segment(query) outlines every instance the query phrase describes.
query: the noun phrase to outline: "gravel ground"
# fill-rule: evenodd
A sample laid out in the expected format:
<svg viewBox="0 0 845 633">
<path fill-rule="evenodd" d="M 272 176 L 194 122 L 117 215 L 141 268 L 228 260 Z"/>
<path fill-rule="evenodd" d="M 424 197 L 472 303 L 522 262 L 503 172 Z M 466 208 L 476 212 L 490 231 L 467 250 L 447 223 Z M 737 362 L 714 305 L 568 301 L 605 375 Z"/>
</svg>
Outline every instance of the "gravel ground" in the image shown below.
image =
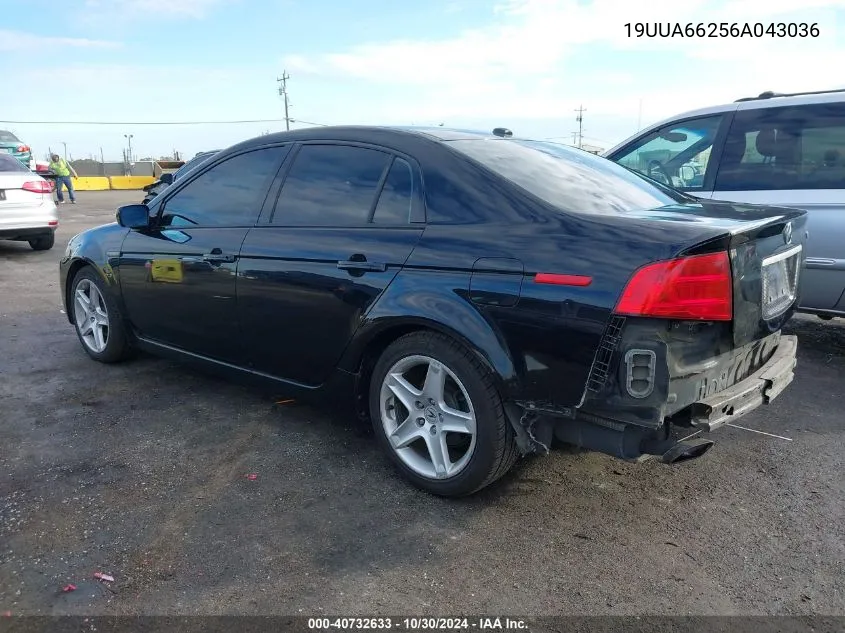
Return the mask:
<svg viewBox="0 0 845 633">
<path fill-rule="evenodd" d="M 787 437 L 791 442 L 729 427 L 714 434 L 717 444 L 704 458 L 672 467 L 655 463 L 629 464 L 602 455 L 563 450 L 524 462 L 497 485 L 468 500 L 447 501 L 413 490 L 394 473 L 364 428 L 304 405 L 275 405 L 284 394 L 267 394 L 213 378 L 168 361 L 147 357 L 112 367 L 89 361 L 61 309 L 56 266 L 68 239 L 79 230 L 113 220 L 116 205 L 139 199 L 138 192 L 80 193 L 78 206 L 64 205 L 56 248 L 37 254 L 24 243 L 0 242 L 0 566 L 0 610 L 20 614 L 418 614 L 493 613 L 499 615 L 588 614 L 845 614 L 845 492 L 842 455 L 845 450 L 845 324 L 799 316 L 789 328 L 801 337 L 796 382 L 770 407 L 747 416 L 742 425 Z M 91 579 L 96 570 L 115 576 L 110 586 Z M 61 591 L 70 582 L 77 591 Z"/>
</svg>

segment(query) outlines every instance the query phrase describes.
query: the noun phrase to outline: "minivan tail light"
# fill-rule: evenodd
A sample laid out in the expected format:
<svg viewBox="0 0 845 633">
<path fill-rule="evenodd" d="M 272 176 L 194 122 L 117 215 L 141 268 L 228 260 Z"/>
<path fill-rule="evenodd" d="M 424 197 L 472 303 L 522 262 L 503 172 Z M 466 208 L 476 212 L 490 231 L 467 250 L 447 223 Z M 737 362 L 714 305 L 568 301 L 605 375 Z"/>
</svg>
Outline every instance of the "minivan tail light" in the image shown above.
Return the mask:
<svg viewBox="0 0 845 633">
<path fill-rule="evenodd" d="M 679 258 L 653 263 L 638 270 L 630 280 L 617 304 L 615 312 L 621 315 L 652 317 L 686 320 L 728 321 L 732 320 L 733 300 L 733 288 L 730 261 L 727 250 L 716 253 Z"/>
<path fill-rule="evenodd" d="M 42 180 L 40 181 L 30 181 L 23 183 L 21 188 L 26 191 L 42 194 L 48 194 L 52 192 L 52 183 Z"/>
</svg>

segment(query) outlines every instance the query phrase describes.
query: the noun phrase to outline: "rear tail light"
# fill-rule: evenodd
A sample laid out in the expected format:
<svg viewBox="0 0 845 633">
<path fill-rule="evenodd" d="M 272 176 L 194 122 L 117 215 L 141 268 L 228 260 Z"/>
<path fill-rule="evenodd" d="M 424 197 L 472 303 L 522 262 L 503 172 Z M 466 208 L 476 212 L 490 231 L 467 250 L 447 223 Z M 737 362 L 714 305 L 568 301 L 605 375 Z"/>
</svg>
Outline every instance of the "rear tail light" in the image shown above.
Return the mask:
<svg viewBox="0 0 845 633">
<path fill-rule="evenodd" d="M 30 151 L 30 147 L 26 145 L 20 145 L 16 148 L 18 153 L 28 152 Z"/>
<path fill-rule="evenodd" d="M 35 193 L 48 194 L 52 192 L 53 188 L 52 183 L 42 180 L 40 181 L 31 181 L 25 182 L 22 186 L 23 190 Z"/>
<path fill-rule="evenodd" d="M 687 320 L 730 321 L 732 317 L 732 280 L 729 256 L 726 250 L 718 253 L 680 258 L 650 264 L 638 270 L 628 283 L 616 307 L 616 313 L 624 315 L 652 317 Z"/>
</svg>

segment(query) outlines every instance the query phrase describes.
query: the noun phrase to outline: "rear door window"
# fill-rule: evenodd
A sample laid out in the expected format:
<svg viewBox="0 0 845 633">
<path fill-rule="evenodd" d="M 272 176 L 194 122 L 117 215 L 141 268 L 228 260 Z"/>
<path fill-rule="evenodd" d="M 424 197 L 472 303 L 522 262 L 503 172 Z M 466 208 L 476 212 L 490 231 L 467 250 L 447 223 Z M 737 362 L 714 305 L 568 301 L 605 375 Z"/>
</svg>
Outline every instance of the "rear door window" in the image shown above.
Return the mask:
<svg viewBox="0 0 845 633">
<path fill-rule="evenodd" d="M 715 190 L 722 191 L 845 189 L 845 104 L 833 103 L 786 107 L 762 108 L 737 112 L 727 136 L 725 147 L 716 178 Z"/>
<path fill-rule="evenodd" d="M 343 226 L 368 224 L 375 204 L 385 171 L 391 163 L 392 155 L 376 149 L 347 145 L 317 144 L 306 144 L 300 148 L 286 177 L 279 196 L 272 223 L 291 226 Z M 381 215 L 388 221 L 390 214 L 397 215 L 396 200 L 389 195 L 385 201 L 385 206 Z"/>
<path fill-rule="evenodd" d="M 373 223 L 381 225 L 401 225 L 409 223 L 414 191 L 413 170 L 408 162 L 397 157 L 394 161 L 386 178 L 373 214 Z"/>
<path fill-rule="evenodd" d="M 657 181 L 680 189 L 693 191 L 704 189 L 704 177 L 710 163 L 711 150 L 718 131 L 723 119 L 723 115 L 713 115 L 671 124 L 647 134 L 612 156 L 612 160 L 630 169 L 643 174 Z"/>
</svg>

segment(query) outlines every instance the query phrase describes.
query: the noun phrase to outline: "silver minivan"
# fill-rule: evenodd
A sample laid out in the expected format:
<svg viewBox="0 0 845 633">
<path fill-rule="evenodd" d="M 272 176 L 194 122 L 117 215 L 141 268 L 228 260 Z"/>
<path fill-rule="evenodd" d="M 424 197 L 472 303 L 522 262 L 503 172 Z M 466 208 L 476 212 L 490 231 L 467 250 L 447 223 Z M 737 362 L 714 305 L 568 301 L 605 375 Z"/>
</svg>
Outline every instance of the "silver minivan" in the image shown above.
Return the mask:
<svg viewBox="0 0 845 633">
<path fill-rule="evenodd" d="M 607 158 L 695 196 L 709 199 L 796 207 L 808 210 L 809 233 L 800 310 L 826 318 L 845 317 L 845 89 L 808 93 L 782 94 L 769 92 L 725 105 L 696 110 L 667 119 L 639 132 L 603 154 Z"/>
</svg>

